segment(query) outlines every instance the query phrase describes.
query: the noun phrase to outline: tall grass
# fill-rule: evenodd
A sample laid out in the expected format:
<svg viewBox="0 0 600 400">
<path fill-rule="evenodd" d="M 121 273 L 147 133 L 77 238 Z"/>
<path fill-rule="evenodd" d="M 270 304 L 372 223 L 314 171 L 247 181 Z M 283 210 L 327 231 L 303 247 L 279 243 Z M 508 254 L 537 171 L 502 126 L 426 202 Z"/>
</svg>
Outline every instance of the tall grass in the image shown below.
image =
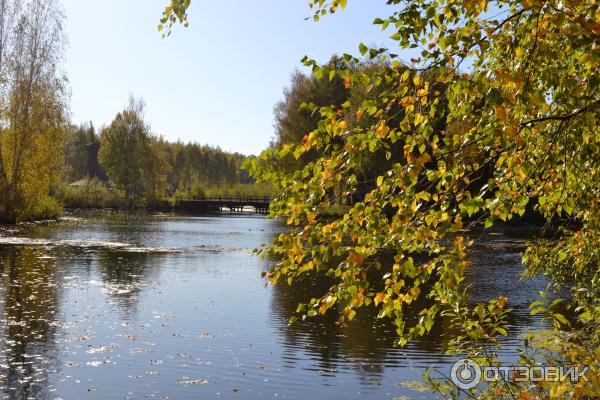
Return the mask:
<svg viewBox="0 0 600 400">
<path fill-rule="evenodd" d="M 97 179 L 86 179 L 82 186 L 74 186 L 63 184 L 55 190 L 55 197 L 63 204 L 65 208 L 82 209 L 107 208 L 127 208 L 129 205 L 122 192 L 118 190 L 106 187 Z"/>
<path fill-rule="evenodd" d="M 107 187 L 96 179 L 86 179 L 82 185 L 75 186 L 63 184 L 54 189 L 54 197 L 67 208 L 75 209 L 130 208 L 169 208 L 176 205 L 178 201 L 216 197 L 230 198 L 235 197 L 267 197 L 272 198 L 274 193 L 271 185 L 267 183 L 253 184 L 219 185 L 207 187 L 199 184 L 188 190 L 178 190 L 171 196 L 162 200 L 158 200 L 150 204 L 143 200 L 139 200 L 133 204 L 131 200 L 126 199 L 122 191 Z"/>
</svg>

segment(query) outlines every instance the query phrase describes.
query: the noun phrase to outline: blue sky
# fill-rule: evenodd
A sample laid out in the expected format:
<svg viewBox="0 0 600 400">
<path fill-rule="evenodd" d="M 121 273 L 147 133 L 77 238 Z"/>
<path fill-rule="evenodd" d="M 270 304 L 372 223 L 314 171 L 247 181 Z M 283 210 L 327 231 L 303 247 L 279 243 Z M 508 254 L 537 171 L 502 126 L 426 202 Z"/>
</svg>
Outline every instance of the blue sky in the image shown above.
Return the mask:
<svg viewBox="0 0 600 400">
<path fill-rule="evenodd" d="M 228 151 L 236 151 L 246 154 L 257 154 L 267 146 L 273 134 L 273 105 L 282 98 L 282 92 L 294 70 L 301 67 L 300 59 L 306 54 L 324 63 L 334 53 L 348 52 L 356 54 L 359 43 L 382 45 L 388 43 L 387 35 L 371 24 L 375 17 L 387 15 L 391 10 L 383 0 L 352 0 L 345 12 L 324 18 L 318 24 L 304 19 L 311 15 L 306 0 L 241 0 L 223 1 L 193 0 L 190 12 L 190 28 L 176 28 L 171 38 L 162 40 L 157 31 L 158 20 L 167 0 L 64 0 L 69 41 L 65 69 L 70 81 L 72 118 L 75 123 L 91 121 L 98 126 L 109 123 L 118 111 L 124 107 L 130 94 L 143 98 L 146 103 L 146 118 L 154 132 L 170 140 L 181 140 L 217 145 Z"/>
</svg>

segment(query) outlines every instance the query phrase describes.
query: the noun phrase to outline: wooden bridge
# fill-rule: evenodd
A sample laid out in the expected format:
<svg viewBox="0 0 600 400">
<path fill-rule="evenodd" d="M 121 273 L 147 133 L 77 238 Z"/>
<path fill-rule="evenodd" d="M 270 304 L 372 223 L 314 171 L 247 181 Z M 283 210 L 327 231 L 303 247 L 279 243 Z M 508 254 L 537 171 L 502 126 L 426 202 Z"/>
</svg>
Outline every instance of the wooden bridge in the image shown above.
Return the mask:
<svg viewBox="0 0 600 400">
<path fill-rule="evenodd" d="M 267 214 L 271 202 L 271 198 L 265 197 L 237 196 L 239 197 L 214 197 L 191 200 L 178 201 L 178 208 L 184 211 L 195 213 L 201 213 L 220 212 L 226 209 L 230 212 L 244 212 L 244 208 L 252 207 L 256 213 Z"/>
</svg>

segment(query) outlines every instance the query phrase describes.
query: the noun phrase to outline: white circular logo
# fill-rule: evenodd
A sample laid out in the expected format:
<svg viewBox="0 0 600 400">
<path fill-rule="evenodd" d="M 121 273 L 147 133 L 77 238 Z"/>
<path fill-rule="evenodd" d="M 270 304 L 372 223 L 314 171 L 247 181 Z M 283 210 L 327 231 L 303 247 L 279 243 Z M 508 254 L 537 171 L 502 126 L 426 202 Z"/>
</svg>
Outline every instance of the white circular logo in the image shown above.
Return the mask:
<svg viewBox="0 0 600 400">
<path fill-rule="evenodd" d="M 480 366 L 475 361 L 468 359 L 463 359 L 456 362 L 451 369 L 451 380 L 456 386 L 464 390 L 468 390 L 474 388 L 480 383 L 482 374 Z"/>
</svg>

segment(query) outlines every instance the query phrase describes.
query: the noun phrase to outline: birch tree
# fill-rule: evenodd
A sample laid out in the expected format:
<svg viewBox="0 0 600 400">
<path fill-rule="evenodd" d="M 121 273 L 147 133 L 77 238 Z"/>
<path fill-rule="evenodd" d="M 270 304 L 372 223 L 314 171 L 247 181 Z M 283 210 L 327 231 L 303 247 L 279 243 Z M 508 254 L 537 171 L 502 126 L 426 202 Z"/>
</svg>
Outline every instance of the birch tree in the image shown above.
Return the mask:
<svg viewBox="0 0 600 400">
<path fill-rule="evenodd" d="M 59 204 L 49 196 L 50 187 L 59 177 L 67 112 L 65 100 L 65 81 L 60 70 L 65 40 L 63 29 L 64 16 L 58 2 L 53 0 L 32 0 L 27 2 L 2 0 L 0 6 L 0 219 L 10 222 L 48 216 L 58 213 Z"/>
</svg>

